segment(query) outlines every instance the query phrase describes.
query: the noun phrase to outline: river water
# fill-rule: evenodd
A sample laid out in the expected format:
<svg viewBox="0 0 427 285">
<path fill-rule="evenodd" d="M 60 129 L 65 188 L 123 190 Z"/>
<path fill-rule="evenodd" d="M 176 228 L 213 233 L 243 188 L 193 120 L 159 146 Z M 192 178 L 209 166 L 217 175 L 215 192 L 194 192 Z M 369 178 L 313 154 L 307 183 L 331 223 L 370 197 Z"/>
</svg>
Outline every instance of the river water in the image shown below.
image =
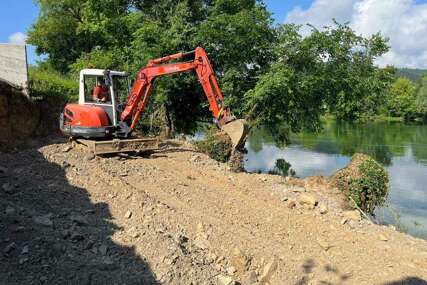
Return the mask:
<svg viewBox="0 0 427 285">
<path fill-rule="evenodd" d="M 246 145 L 248 151 L 245 161 L 245 170 L 252 172 L 268 172 L 276 168 L 277 159 L 285 159 L 300 178 L 316 175 L 323 175 L 328 176 L 349 163 L 352 155 L 357 152 L 369 154 L 386 167 L 390 177 L 390 194 L 388 198 L 388 206 L 376 209 L 376 217 L 381 223 L 394 225 L 415 236 L 427 239 L 427 125 L 408 125 L 401 123 L 371 123 L 362 125 L 339 123 L 332 121 L 325 121 L 322 132 L 316 133 L 303 133 L 291 136 L 291 144 L 287 146 L 275 140 L 272 135 L 262 128 L 252 130 Z"/>
</svg>

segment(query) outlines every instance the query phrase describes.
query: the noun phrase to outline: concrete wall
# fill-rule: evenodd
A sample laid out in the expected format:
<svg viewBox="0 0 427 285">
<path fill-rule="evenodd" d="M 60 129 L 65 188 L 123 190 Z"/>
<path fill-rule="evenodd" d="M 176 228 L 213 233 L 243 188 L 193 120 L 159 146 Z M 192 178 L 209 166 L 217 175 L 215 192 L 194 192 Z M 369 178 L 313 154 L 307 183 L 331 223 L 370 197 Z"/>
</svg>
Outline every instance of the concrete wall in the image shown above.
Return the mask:
<svg viewBox="0 0 427 285">
<path fill-rule="evenodd" d="M 17 86 L 23 88 L 23 92 L 28 96 L 28 72 L 27 57 L 26 46 L 24 45 L 4 44 L 0 44 L 0 78 Z"/>
</svg>

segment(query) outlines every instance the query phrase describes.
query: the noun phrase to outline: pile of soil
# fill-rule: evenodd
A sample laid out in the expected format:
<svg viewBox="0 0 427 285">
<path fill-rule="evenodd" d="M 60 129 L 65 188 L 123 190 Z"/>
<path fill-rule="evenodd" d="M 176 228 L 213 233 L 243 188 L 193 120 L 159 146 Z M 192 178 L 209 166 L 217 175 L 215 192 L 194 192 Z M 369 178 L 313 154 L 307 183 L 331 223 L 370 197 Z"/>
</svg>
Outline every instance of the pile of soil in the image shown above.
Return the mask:
<svg viewBox="0 0 427 285">
<path fill-rule="evenodd" d="M 361 219 L 358 212 L 342 210 L 337 202 L 322 190 L 326 183 L 318 186 L 315 179 L 301 180 L 263 174 L 233 173 L 226 164 L 219 163 L 183 144 L 177 147 L 162 150 L 146 156 L 124 155 L 97 157 L 83 150 L 59 141 L 53 141 L 48 145 L 0 155 L 0 281 L 5 284 L 279 284 L 425 284 L 427 277 L 427 242 L 396 231 L 393 227 L 378 226 Z"/>
</svg>

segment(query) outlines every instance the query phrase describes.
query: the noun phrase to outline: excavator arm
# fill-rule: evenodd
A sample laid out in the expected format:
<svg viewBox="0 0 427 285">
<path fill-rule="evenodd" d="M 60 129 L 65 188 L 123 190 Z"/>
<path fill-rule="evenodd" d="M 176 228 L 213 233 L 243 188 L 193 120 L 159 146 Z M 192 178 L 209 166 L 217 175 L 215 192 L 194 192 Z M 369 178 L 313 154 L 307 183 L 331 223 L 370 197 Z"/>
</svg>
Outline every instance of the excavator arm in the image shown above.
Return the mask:
<svg viewBox="0 0 427 285">
<path fill-rule="evenodd" d="M 148 64 L 138 73 L 136 81 L 128 98 L 126 106 L 121 115 L 121 121 L 127 123 L 131 130 L 134 129 L 146 105 L 153 90 L 154 80 L 158 77 L 178 73 L 195 71 L 202 86 L 209 103 L 210 109 L 213 115 L 217 120 L 219 128 L 223 128 L 227 124 L 235 120 L 232 116 L 229 110 L 223 103 L 223 98 L 215 75 L 212 66 L 204 49 L 198 46 L 195 51 L 184 53 L 180 53 L 156 59 L 150 60 Z M 194 58 L 192 61 L 177 63 L 167 63 L 173 60 L 185 58 L 194 54 Z M 246 136 L 243 129 L 240 141 Z M 246 126 L 241 127 L 246 128 Z"/>
</svg>

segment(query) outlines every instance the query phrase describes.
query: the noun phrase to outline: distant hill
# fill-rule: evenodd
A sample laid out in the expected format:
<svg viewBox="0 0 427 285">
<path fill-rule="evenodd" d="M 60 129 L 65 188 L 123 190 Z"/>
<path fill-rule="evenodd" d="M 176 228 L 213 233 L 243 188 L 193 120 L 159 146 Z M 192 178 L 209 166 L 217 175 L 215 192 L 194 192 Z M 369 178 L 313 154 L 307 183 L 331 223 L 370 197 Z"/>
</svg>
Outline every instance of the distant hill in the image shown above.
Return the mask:
<svg viewBox="0 0 427 285">
<path fill-rule="evenodd" d="M 427 74 L 427 70 L 425 69 L 418 69 L 402 68 L 398 68 L 397 71 L 397 76 L 404 77 L 406 77 L 415 82 L 416 81 L 424 74 Z"/>
</svg>

